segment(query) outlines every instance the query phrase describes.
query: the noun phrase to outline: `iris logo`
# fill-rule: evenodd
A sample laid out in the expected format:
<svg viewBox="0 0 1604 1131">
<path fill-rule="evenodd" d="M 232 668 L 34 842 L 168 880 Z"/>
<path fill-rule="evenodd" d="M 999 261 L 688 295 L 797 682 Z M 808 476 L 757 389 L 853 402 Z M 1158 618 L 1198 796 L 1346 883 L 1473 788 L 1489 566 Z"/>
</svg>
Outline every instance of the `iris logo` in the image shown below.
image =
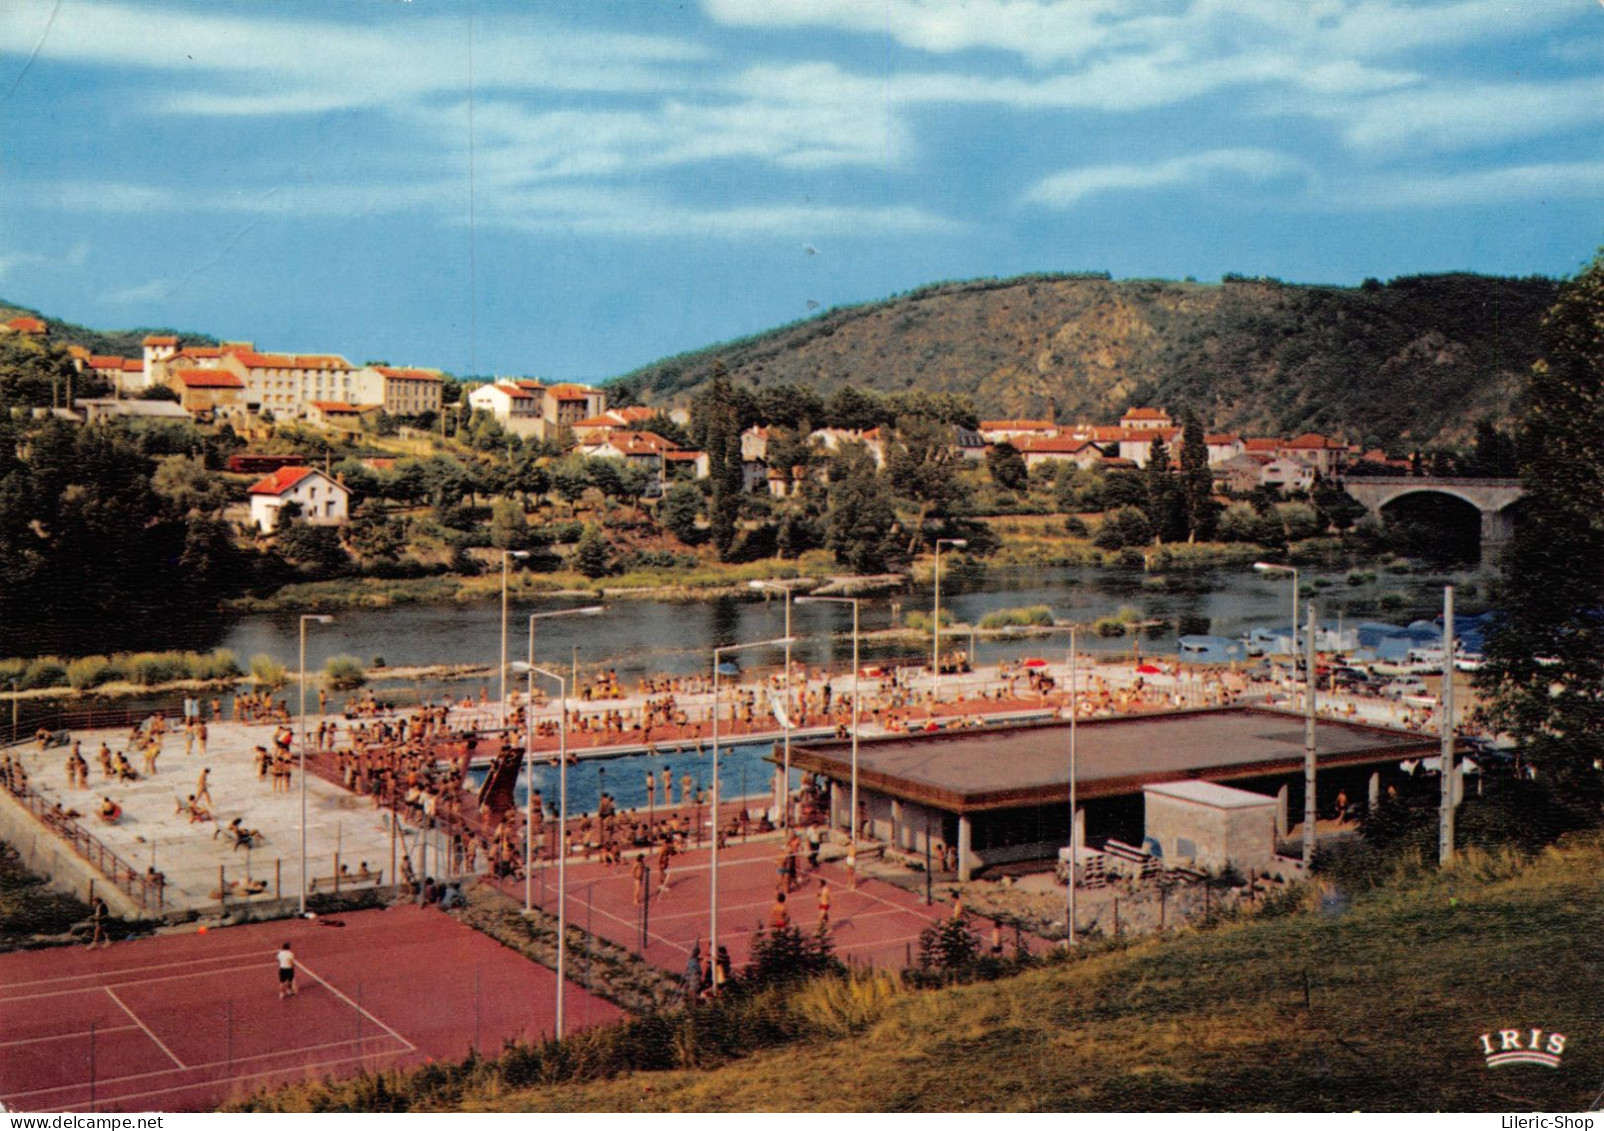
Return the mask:
<svg viewBox="0 0 1604 1131">
<path fill-rule="evenodd" d="M 1530 1064 L 1558 1068 L 1566 1046 L 1566 1035 L 1558 1032 L 1546 1033 L 1540 1027 L 1527 1030 L 1507 1029 L 1480 1035 L 1479 1041 L 1487 1066 L 1493 1068 L 1514 1064 Z"/>
</svg>

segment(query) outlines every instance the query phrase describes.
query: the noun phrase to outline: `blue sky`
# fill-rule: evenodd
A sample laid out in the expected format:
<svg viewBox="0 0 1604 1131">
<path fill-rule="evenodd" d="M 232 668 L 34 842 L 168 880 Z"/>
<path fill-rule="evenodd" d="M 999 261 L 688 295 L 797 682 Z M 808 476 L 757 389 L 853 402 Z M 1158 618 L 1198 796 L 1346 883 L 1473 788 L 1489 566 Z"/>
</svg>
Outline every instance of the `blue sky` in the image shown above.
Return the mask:
<svg viewBox="0 0 1604 1131">
<path fill-rule="evenodd" d="M 1570 275 L 1604 242 L 1604 6 L 1597 0 L 657 0 L 519 3 L 459 0 L 326 0 L 320 3 L 5 0 L 0 5 L 0 297 L 100 327 L 170 325 L 284 350 L 322 350 L 469 372 L 603 379 L 657 358 L 940 279 L 1102 269 L 1116 276 L 1215 279 L 1227 271 L 1333 284 L 1435 271 Z"/>
</svg>

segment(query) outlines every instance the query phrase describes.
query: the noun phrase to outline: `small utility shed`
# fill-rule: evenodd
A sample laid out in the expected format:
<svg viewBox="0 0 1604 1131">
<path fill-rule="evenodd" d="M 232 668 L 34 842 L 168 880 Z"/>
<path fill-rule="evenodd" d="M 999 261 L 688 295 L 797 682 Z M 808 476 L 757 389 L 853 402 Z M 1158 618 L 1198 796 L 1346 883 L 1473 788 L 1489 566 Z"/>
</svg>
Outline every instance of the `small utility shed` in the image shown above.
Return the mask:
<svg viewBox="0 0 1604 1131">
<path fill-rule="evenodd" d="M 1202 780 L 1191 780 L 1150 784 L 1143 787 L 1146 837 L 1157 844 L 1166 863 L 1185 864 L 1217 872 L 1231 864 L 1244 871 L 1258 872 L 1268 869 L 1274 853 L 1279 799 Z"/>
</svg>

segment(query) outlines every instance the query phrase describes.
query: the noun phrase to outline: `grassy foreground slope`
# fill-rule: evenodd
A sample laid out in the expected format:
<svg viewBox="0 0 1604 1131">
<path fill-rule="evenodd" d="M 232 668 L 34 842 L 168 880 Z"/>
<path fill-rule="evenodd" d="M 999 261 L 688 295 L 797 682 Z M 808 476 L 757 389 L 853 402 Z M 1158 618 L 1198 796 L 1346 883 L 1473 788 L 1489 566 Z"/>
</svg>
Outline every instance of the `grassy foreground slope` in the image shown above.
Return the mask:
<svg viewBox="0 0 1604 1131">
<path fill-rule="evenodd" d="M 1548 852 L 1523 869 L 1478 857 L 1452 871 L 1348 901 L 1327 893 L 1316 911 L 1234 924 L 1177 939 L 1145 942 L 1068 967 L 1043 969 L 1004 982 L 893 997 L 860 1033 L 760 1054 L 708 1072 L 639 1073 L 606 1082 L 464 1097 L 466 1108 L 489 1110 L 1361 1110 L 1576 1110 L 1590 1104 L 1604 1083 L 1604 842 L 1595 836 Z M 1537 1027 L 1568 1034 L 1562 1067 L 1485 1067 L 1477 1037 L 1487 1030 Z"/>
</svg>

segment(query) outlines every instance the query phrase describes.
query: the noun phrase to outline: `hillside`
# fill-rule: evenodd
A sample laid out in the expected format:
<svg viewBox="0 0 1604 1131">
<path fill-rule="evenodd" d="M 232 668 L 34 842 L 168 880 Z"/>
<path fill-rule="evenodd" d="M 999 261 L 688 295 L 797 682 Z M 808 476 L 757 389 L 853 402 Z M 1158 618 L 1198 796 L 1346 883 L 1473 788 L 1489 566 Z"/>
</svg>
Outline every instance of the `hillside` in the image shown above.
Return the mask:
<svg viewBox="0 0 1604 1131">
<path fill-rule="evenodd" d="M 1593 1103 L 1604 1080 L 1604 1047 L 1597 1038 L 1596 1002 L 1604 988 L 1604 936 L 1597 930 L 1598 880 L 1604 845 L 1595 834 L 1543 854 L 1526 867 L 1472 853 L 1454 869 L 1350 898 L 1328 891 L 1313 910 L 1254 918 L 1164 940 L 1147 939 L 1070 966 L 1051 966 L 1000 981 L 934 992 L 897 991 L 882 978 L 877 993 L 813 986 L 794 1002 L 792 1022 L 744 1011 L 733 1030 L 708 1017 L 652 1029 L 672 1059 L 700 1059 L 703 1044 L 744 1049 L 774 1044 L 774 1030 L 802 1025 L 810 1036 L 709 1069 L 638 1072 L 597 1080 L 622 1046 L 615 1029 L 580 1038 L 565 1052 L 399 1075 L 296 1086 L 249 1100 L 251 1110 L 704 1111 L 1210 1111 L 1578 1111 Z M 1560 1067 L 1485 1065 L 1481 1033 L 1537 1028 L 1569 1038 Z M 587 1083 L 539 1083 L 577 1074 Z"/>
<path fill-rule="evenodd" d="M 21 306 L 0 297 L 0 323 L 18 316 L 39 317 L 49 325 L 49 340 L 65 345 L 79 345 L 98 355 L 141 356 L 143 339 L 150 334 L 175 334 L 187 344 L 216 345 L 218 340 L 208 335 L 166 328 L 150 327 L 121 330 L 99 330 L 55 319 L 33 308 Z"/>
<path fill-rule="evenodd" d="M 838 309 L 774 331 L 658 362 L 620 378 L 614 388 L 645 405 L 684 399 L 722 359 L 735 379 L 753 384 L 798 382 L 829 392 L 849 384 L 886 393 L 913 388 L 970 395 L 982 417 L 1042 416 L 1109 421 L 1133 401 L 1194 408 L 1211 427 L 1257 433 L 1328 432 L 1366 443 L 1463 443 L 1480 415 L 1506 421 L 1517 384 L 1535 358 L 1537 326 L 1558 291 L 1556 281 L 1453 274 L 1402 278 L 1355 288 L 1282 284 L 1274 280 L 1229 279 L 1221 284 L 1127 281 L 1085 276 L 1038 276 L 934 285 L 881 303 Z"/>
</svg>

